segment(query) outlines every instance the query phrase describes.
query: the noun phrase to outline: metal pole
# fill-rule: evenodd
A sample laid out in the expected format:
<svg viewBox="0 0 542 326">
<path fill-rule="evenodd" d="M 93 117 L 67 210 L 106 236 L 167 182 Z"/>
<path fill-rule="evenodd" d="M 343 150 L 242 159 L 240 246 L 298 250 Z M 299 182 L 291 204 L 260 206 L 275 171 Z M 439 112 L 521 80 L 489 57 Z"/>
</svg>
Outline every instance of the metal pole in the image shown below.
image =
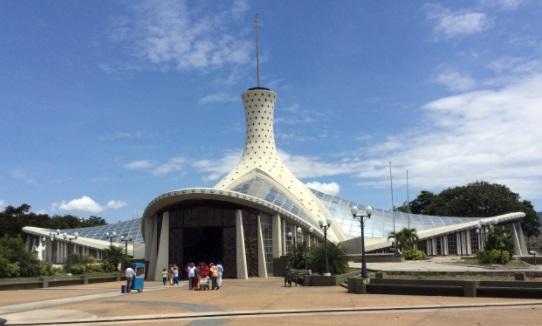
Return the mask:
<svg viewBox="0 0 542 326">
<path fill-rule="evenodd" d="M 256 71 L 257 83 L 257 87 L 260 87 L 260 71 L 259 52 L 259 27 L 261 26 L 258 17 L 258 15 L 256 15 L 255 22 L 254 21 L 255 26 L 256 38 Z"/>
<path fill-rule="evenodd" d="M 409 191 L 409 179 L 408 168 L 406 171 L 407 193 L 407 201 L 408 225 L 409 230 L 411 226 L 410 215 L 411 211 L 410 208 Z"/>
<path fill-rule="evenodd" d="M 69 238 L 68 246 L 68 250 L 67 265 L 67 269 L 66 273 L 69 274 L 71 273 L 72 260 L 72 256 L 71 251 L 72 253 L 72 246 L 71 248 L 72 242 L 71 238 L 70 240 Z"/>
<path fill-rule="evenodd" d="M 325 255 L 325 259 L 326 275 L 330 275 L 329 268 L 328 260 L 327 243 L 327 232 L 328 226 L 325 226 L 324 229 L 324 241 Z"/>
<path fill-rule="evenodd" d="M 394 200 L 393 187 L 392 172 L 391 161 L 389 161 L 389 165 L 390 183 L 391 201 L 392 206 L 391 208 L 392 212 L 393 230 L 394 234 L 396 231 L 396 227 L 394 209 Z"/>
<path fill-rule="evenodd" d="M 368 277 L 365 252 L 364 237 L 364 220 L 363 216 L 360 216 L 361 234 L 361 249 L 362 253 L 361 276 L 364 279 L 368 278 Z"/>
</svg>

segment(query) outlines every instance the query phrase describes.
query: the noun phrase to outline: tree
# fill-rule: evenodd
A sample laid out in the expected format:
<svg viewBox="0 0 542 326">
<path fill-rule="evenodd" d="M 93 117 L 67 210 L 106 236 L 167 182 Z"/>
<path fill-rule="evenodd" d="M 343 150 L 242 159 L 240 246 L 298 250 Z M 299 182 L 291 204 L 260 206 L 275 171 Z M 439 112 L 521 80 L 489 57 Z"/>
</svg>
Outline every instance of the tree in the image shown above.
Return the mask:
<svg viewBox="0 0 542 326">
<path fill-rule="evenodd" d="M 0 240 L 0 277 L 15 277 L 19 276 L 28 277 L 40 275 L 40 263 L 32 254 L 25 249 L 24 243 L 21 237 L 13 237 L 3 236 Z"/>
<path fill-rule="evenodd" d="M 127 257 L 124 253 L 122 247 L 112 245 L 108 248 L 102 251 L 102 259 L 103 267 L 105 271 L 118 271 L 118 265 L 124 265 L 127 261 Z"/>
<path fill-rule="evenodd" d="M 401 249 L 408 250 L 413 250 L 415 247 L 415 245 L 419 239 L 417 232 L 415 228 L 404 228 L 397 232 L 390 232 L 388 236 L 388 240 L 394 239 Z"/>
<path fill-rule="evenodd" d="M 509 188 L 504 185 L 498 184 L 492 184 L 482 181 L 478 181 L 466 185 L 445 189 L 433 198 L 429 192 L 422 191 L 418 197 L 410 203 L 412 212 L 432 215 L 447 216 L 472 217 L 487 217 L 520 211 L 525 213 L 526 217 L 521 220 L 522 228 L 527 237 L 539 235 L 540 224 L 537 217 L 531 202 L 525 200 L 521 200 L 519 194 L 512 192 Z"/>
<path fill-rule="evenodd" d="M 97 226 L 106 225 L 107 223 L 104 218 L 96 216 L 90 216 L 90 217 L 86 219 L 82 218 L 80 224 L 82 225 L 79 227 L 90 227 Z"/>
<path fill-rule="evenodd" d="M 27 204 L 22 204 L 18 207 L 8 206 L 0 213 L 0 225 L 3 225 L 0 229 L 0 236 L 6 235 L 11 236 L 24 236 L 22 228 L 26 226 L 32 226 L 53 229 L 59 229 L 76 228 L 103 225 L 107 223 L 102 217 L 92 216 L 86 219 L 71 215 L 56 215 L 52 217 L 47 214 L 38 214 L 30 211 L 31 206 Z"/>
<path fill-rule="evenodd" d="M 348 258 L 346 255 L 346 250 L 340 244 L 336 244 L 329 242 L 327 244 L 328 260 L 330 272 L 333 274 L 342 274 L 346 272 L 348 265 Z M 307 258 L 310 263 L 310 266 L 313 270 L 323 274 L 325 271 L 325 250 L 324 243 L 320 245 L 312 248 L 307 254 Z"/>
<path fill-rule="evenodd" d="M 437 196 L 433 193 L 429 191 L 422 190 L 418 196 L 414 200 L 399 207 L 398 210 L 408 213 L 408 212 L 416 214 L 427 214 L 427 209 L 435 199 Z"/>
<path fill-rule="evenodd" d="M 493 263 L 500 262 L 502 265 L 509 261 L 511 257 L 515 250 L 514 242 L 512 236 L 508 231 L 503 228 L 495 227 L 491 229 L 488 235 L 486 244 L 483 252 L 479 253 L 480 260 L 484 263 Z"/>
</svg>

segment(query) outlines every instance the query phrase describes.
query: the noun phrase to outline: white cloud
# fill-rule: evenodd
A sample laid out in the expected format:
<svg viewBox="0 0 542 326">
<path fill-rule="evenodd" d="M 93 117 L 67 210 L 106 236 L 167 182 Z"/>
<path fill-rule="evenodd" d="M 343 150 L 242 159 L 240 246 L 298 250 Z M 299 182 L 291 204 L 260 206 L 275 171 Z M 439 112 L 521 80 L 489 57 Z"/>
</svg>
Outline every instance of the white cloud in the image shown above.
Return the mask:
<svg viewBox="0 0 542 326">
<path fill-rule="evenodd" d="M 2 209 L 2 210 L 9 205 L 8 204 L 6 201 L 2 200 L 0 200 L 0 209 Z"/>
<path fill-rule="evenodd" d="M 243 18 L 244 14 L 248 11 L 250 7 L 248 1 L 246 0 L 235 0 L 231 9 L 231 13 L 233 17 L 234 18 L 238 20 L 242 18 Z"/>
<path fill-rule="evenodd" d="M 174 172 L 181 170 L 184 165 L 186 161 L 185 158 L 181 157 L 173 157 L 163 164 L 162 164 L 158 166 L 153 169 L 152 173 L 157 176 L 161 176 Z"/>
<path fill-rule="evenodd" d="M 123 17 L 115 17 L 113 24 L 112 40 L 126 44 L 126 48 L 132 49 L 137 57 L 148 63 L 161 69 L 167 69 L 171 68 L 181 70 L 203 69 L 228 65 L 243 65 L 250 62 L 250 54 L 253 47 L 251 42 L 230 31 L 230 26 L 241 18 L 248 9 L 248 4 L 243 1 L 235 1 L 231 8 L 221 11 L 216 11 L 218 6 L 197 4 L 193 2 L 166 0 L 162 1 L 146 0 L 133 5 L 129 8 L 130 13 Z"/>
<path fill-rule="evenodd" d="M 192 164 L 195 169 L 201 173 L 206 173 L 205 180 L 213 181 L 217 180 L 222 176 L 234 169 L 239 161 L 242 153 L 237 151 L 231 152 L 232 151 L 224 153 L 226 154 L 223 157 L 217 160 L 197 160 Z"/>
<path fill-rule="evenodd" d="M 124 165 L 125 168 L 132 170 L 145 170 L 151 168 L 153 165 L 150 161 L 146 160 L 134 160 L 136 161 L 132 161 Z"/>
<path fill-rule="evenodd" d="M 237 96 L 221 92 L 218 93 L 210 94 L 201 98 L 197 101 L 201 104 L 217 103 L 234 102 L 240 102 L 240 98 Z"/>
<path fill-rule="evenodd" d="M 279 150 L 279 155 L 284 164 L 299 178 L 303 179 L 306 178 L 314 178 L 328 176 L 332 176 L 351 173 L 356 171 L 360 164 L 356 162 L 347 162 L 331 163 L 322 161 L 320 158 L 300 155 L 292 155 Z"/>
<path fill-rule="evenodd" d="M 127 204 L 125 201 L 115 200 L 111 200 L 107 203 L 106 207 L 108 208 L 115 209 L 119 209 L 124 207 L 128 205 Z"/>
<path fill-rule="evenodd" d="M 327 194 L 335 196 L 339 194 L 340 188 L 339 184 L 335 182 L 327 183 L 323 183 L 315 181 L 313 182 L 309 182 L 305 184 L 310 188 L 314 189 Z"/>
<path fill-rule="evenodd" d="M 503 10 L 515 10 L 521 6 L 522 5 L 526 3 L 526 1 L 524 0 L 482 0 L 482 4 L 492 7 L 496 7 Z"/>
<path fill-rule="evenodd" d="M 528 57 L 502 57 L 492 61 L 488 64 L 488 68 L 498 73 L 518 74 L 522 75 L 531 74 L 536 74 L 542 72 L 542 61 L 539 59 Z"/>
<path fill-rule="evenodd" d="M 25 182 L 29 184 L 33 184 L 35 183 L 35 179 L 26 171 L 18 168 L 16 169 L 11 170 L 9 174 L 11 178 L 24 181 Z"/>
<path fill-rule="evenodd" d="M 428 124 L 408 133 L 396 137 L 400 142 L 399 146 L 365 161 L 359 171 L 364 184 L 376 186 L 387 183 L 387 164 L 390 159 L 394 162 L 396 170 L 403 171 L 408 168 L 411 173 L 410 184 L 425 188 L 435 188 L 459 185 L 477 180 L 504 183 L 523 196 L 529 198 L 542 195 L 542 129 L 540 125 L 542 118 L 542 74 L 518 80 L 507 86 L 496 89 L 480 90 L 443 98 L 427 103 L 424 107 L 428 120 Z"/>
<path fill-rule="evenodd" d="M 493 24 L 492 19 L 482 12 L 462 10 L 458 11 L 453 11 L 438 5 L 425 6 L 428 19 L 434 23 L 433 31 L 437 35 L 446 38 L 471 35 L 479 33 L 489 29 Z"/>
<path fill-rule="evenodd" d="M 83 195 L 82 197 L 74 199 L 67 201 L 64 200 L 58 203 L 54 203 L 50 206 L 52 210 L 77 211 L 92 213 L 100 213 L 107 209 L 117 209 L 127 206 L 126 202 L 118 200 L 110 200 L 105 207 L 97 202 L 89 196 Z"/>
<path fill-rule="evenodd" d="M 470 76 L 453 70 L 448 69 L 440 73 L 436 78 L 436 82 L 446 87 L 450 90 L 456 92 L 461 91 L 465 91 L 473 89 L 476 85 L 476 81 Z"/>
<path fill-rule="evenodd" d="M 79 197 L 81 198 L 73 199 L 68 201 L 64 201 L 64 200 L 59 203 L 53 203 L 52 209 L 56 210 L 57 209 L 69 211 L 81 211 L 93 213 L 99 213 L 103 211 L 103 207 L 90 197 L 86 196 Z"/>
</svg>

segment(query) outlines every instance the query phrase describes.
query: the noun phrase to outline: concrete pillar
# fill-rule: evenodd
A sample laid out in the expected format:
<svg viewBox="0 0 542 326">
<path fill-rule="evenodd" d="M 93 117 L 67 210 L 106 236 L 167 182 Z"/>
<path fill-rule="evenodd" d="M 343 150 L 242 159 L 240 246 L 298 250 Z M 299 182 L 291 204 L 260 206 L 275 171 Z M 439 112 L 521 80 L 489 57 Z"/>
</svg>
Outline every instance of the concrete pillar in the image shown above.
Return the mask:
<svg viewBox="0 0 542 326">
<path fill-rule="evenodd" d="M 448 235 L 444 235 L 442 238 L 443 244 L 443 255 L 447 256 L 448 254 L 449 256 L 448 243 Z"/>
<path fill-rule="evenodd" d="M 244 236 L 243 219 L 242 210 L 238 209 L 236 211 L 236 261 L 237 279 L 248 279 L 248 275 L 246 257 L 245 243 Z"/>
<path fill-rule="evenodd" d="M 462 233 L 461 231 L 461 235 L 463 242 L 462 240 L 463 246 L 463 255 L 468 255 L 467 247 L 468 249 L 467 242 L 467 231 L 463 231 Z"/>
<path fill-rule="evenodd" d="M 457 243 L 457 255 L 460 256 L 463 254 L 463 248 L 461 244 L 461 232 L 457 232 L 455 235 L 455 240 Z"/>
<path fill-rule="evenodd" d="M 472 246 L 471 239 L 472 241 L 472 236 L 471 234 L 472 230 L 467 230 L 466 232 L 465 230 L 466 236 L 466 254 L 468 255 L 472 255 Z"/>
<path fill-rule="evenodd" d="M 267 269 L 265 257 L 265 249 L 262 229 L 260 216 L 258 216 L 257 221 L 257 230 L 258 252 L 258 276 L 267 278 Z"/>
<path fill-rule="evenodd" d="M 161 273 L 164 268 L 168 268 L 169 260 L 169 212 L 167 211 L 163 213 L 162 218 L 161 229 L 158 250 L 156 262 L 156 265 L 154 269 L 154 280 L 158 281 L 161 280 Z"/>
<path fill-rule="evenodd" d="M 285 219 L 281 219 L 281 233 L 282 251 L 281 255 L 286 255 L 287 253 L 286 238 L 287 234 L 286 229 L 286 224 L 287 224 Z"/>
<path fill-rule="evenodd" d="M 437 255 L 438 253 L 437 248 L 437 244 L 438 238 L 433 238 L 431 239 L 432 241 L 433 255 Z"/>
<path fill-rule="evenodd" d="M 272 240 L 273 254 L 273 258 L 278 258 L 283 254 L 282 245 L 282 233 L 281 220 L 280 215 L 277 214 L 272 217 Z"/>
</svg>

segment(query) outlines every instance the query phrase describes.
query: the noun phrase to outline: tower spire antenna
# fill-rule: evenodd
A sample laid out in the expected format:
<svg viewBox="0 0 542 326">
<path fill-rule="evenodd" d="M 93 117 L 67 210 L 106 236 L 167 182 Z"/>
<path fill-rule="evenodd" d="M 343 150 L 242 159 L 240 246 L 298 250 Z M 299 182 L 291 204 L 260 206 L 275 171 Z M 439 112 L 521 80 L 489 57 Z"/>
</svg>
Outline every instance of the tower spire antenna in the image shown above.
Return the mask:
<svg viewBox="0 0 542 326">
<path fill-rule="evenodd" d="M 260 87 L 260 71 L 259 52 L 259 29 L 261 26 L 258 16 L 258 14 L 256 14 L 255 21 L 254 21 L 256 40 L 256 75 L 257 87 Z"/>
</svg>

